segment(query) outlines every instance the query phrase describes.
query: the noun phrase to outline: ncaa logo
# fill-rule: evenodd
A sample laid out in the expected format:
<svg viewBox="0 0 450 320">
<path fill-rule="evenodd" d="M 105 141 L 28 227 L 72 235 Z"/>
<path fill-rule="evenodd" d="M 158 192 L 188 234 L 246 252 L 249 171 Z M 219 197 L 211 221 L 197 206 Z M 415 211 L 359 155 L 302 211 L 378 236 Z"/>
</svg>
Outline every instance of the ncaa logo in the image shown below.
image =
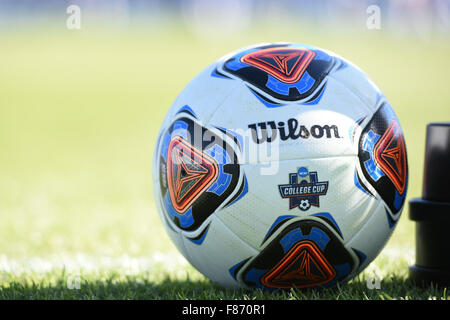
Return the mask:
<svg viewBox="0 0 450 320">
<path fill-rule="evenodd" d="M 307 168 L 303 167 L 302 167 L 298 169 L 298 176 L 301 178 L 306 179 L 309 175 Z"/>
</svg>

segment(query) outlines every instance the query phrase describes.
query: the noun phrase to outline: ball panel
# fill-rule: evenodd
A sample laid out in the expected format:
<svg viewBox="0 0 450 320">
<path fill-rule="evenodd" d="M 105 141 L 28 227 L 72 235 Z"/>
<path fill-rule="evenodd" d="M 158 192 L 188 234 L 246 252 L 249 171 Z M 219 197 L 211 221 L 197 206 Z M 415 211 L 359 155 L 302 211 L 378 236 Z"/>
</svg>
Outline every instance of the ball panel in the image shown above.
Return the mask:
<svg viewBox="0 0 450 320">
<path fill-rule="evenodd" d="M 293 288 L 329 287 L 344 279 L 357 268 L 358 259 L 353 251 L 346 249 L 339 235 L 325 222 L 317 217 L 309 217 L 307 218 L 294 218 L 284 220 L 276 232 L 267 239 L 263 248 L 259 254 L 248 260 L 238 273 L 238 277 L 246 286 L 264 289 L 272 289 L 281 288 L 286 289 Z"/>
<path fill-rule="evenodd" d="M 236 151 L 238 147 L 235 141 L 222 131 L 204 127 L 192 114 L 189 110 L 181 110 L 176 115 L 161 139 L 160 158 L 157 163 L 159 167 L 160 194 L 162 198 L 163 208 L 167 218 L 179 229 L 190 232 L 199 229 L 212 214 L 234 196 L 244 183 L 244 178 L 241 172 Z"/>
<path fill-rule="evenodd" d="M 178 96 L 172 105 L 163 121 L 161 128 L 164 129 L 168 127 L 177 113 L 186 106 L 195 114 L 196 118 L 207 124 L 210 118 L 221 104 L 229 95 L 239 83 L 230 79 L 214 76 L 214 72 L 216 64 L 215 62 L 207 67 L 192 80 L 187 85 Z"/>
<path fill-rule="evenodd" d="M 242 163 L 252 163 L 277 159 L 281 160 L 301 158 L 311 158 L 327 156 L 356 155 L 358 151 L 358 144 L 353 139 L 352 132 L 358 120 L 372 116 L 370 112 L 357 96 L 352 94 L 341 84 L 333 79 L 328 79 L 326 89 L 320 102 L 315 106 L 292 104 L 274 108 L 268 108 L 259 101 L 244 84 L 241 84 L 219 108 L 210 120 L 210 125 L 227 128 L 240 134 L 244 143 Z M 232 112 L 236 107 L 240 116 Z"/>
<path fill-rule="evenodd" d="M 274 215 L 282 214 L 279 208 L 271 202 L 272 198 L 265 199 L 265 198 L 249 191 L 248 193 L 237 202 L 220 210 L 214 214 L 230 229 L 244 242 L 253 248 L 257 250 L 260 248 L 264 235 L 270 227 Z M 253 190 L 253 179 L 249 186 L 249 190 Z"/>
<path fill-rule="evenodd" d="M 234 204 L 223 209 L 216 213 L 227 226 L 231 229 L 242 239 L 254 248 L 259 248 L 275 217 L 289 215 L 303 217 L 325 212 L 332 216 L 342 233 L 344 240 L 352 237 L 354 233 L 370 217 L 372 210 L 377 206 L 379 199 L 355 188 L 355 167 L 358 161 L 356 155 L 347 157 L 334 157 L 319 159 L 300 159 L 275 162 L 278 167 L 275 175 L 261 175 L 261 171 L 269 164 L 251 164 L 241 165 L 249 183 L 249 191 L 243 198 Z M 299 173 L 300 169 L 305 170 L 300 177 Z"/>
<path fill-rule="evenodd" d="M 355 275 L 365 269 L 377 256 L 388 241 L 394 229 L 390 227 L 389 215 L 384 204 L 380 202 L 364 225 L 359 228 L 355 234 L 346 244 L 347 247 L 358 250 L 363 257 L 360 265 L 358 269 L 355 273 Z"/>
<path fill-rule="evenodd" d="M 165 230 L 171 240 L 176 247 L 182 254 L 185 257 L 187 257 L 187 252 L 184 247 L 183 242 L 182 236 L 174 226 L 169 222 L 165 216 L 163 208 L 163 204 L 161 203 L 161 199 L 159 187 L 159 183 L 155 182 L 153 186 L 156 206 L 159 215 Z"/>
<path fill-rule="evenodd" d="M 222 223 L 218 217 L 213 216 L 210 223 L 208 230 L 203 242 L 200 245 L 184 237 L 183 242 L 189 256 L 188 260 L 194 267 L 207 277 L 220 284 L 227 287 L 238 287 L 239 283 L 235 279 L 230 271 L 236 262 L 241 261 L 257 254 L 257 251 L 252 248 L 244 242 L 229 228 Z"/>
<path fill-rule="evenodd" d="M 391 107 L 387 102 L 383 102 L 363 131 L 360 138 L 359 145 L 360 150 L 359 155 L 361 169 L 365 177 L 385 202 L 391 213 L 394 220 L 398 219 L 406 197 L 408 178 L 408 170 L 405 140 L 398 119 Z"/>
<path fill-rule="evenodd" d="M 383 97 L 383 95 L 380 90 L 372 80 L 357 66 L 345 59 L 333 53 L 329 53 L 343 62 L 342 67 L 332 72 L 329 76 L 346 86 L 352 93 L 359 97 L 360 101 L 372 112 L 376 111 L 378 101 Z"/>
</svg>

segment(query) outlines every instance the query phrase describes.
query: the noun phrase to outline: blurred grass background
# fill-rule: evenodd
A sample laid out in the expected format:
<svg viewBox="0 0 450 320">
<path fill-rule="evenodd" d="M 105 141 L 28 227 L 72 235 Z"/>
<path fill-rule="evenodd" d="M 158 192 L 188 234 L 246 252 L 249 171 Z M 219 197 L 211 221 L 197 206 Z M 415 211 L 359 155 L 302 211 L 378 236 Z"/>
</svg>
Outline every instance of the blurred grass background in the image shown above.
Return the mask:
<svg viewBox="0 0 450 320">
<path fill-rule="evenodd" d="M 448 86 L 450 43 L 447 37 L 433 37 L 426 40 L 411 36 L 396 37 L 383 32 L 332 32 L 279 24 L 256 26 L 234 37 L 204 39 L 177 26 L 154 30 L 128 28 L 111 31 L 100 27 L 74 31 L 44 27 L 0 33 L 0 298 L 318 298 L 384 298 L 424 298 L 444 294 L 436 289 L 421 291 L 407 283 L 407 266 L 414 262 L 414 225 L 408 218 L 408 205 L 386 249 L 344 295 L 341 291 L 331 291 L 322 296 L 316 293 L 287 293 L 273 294 L 224 291 L 210 283 L 184 261 L 165 234 L 153 201 L 151 166 L 154 143 L 163 117 L 179 92 L 202 69 L 226 53 L 241 47 L 260 42 L 283 41 L 306 43 L 331 50 L 348 59 L 364 70 L 386 95 L 398 115 L 405 133 L 410 169 L 409 198 L 421 196 L 426 124 L 430 121 L 450 121 L 450 93 Z M 366 290 L 364 279 L 374 274 L 382 278 L 383 293 Z M 65 280 L 73 272 L 82 276 L 82 290 L 68 291 Z M 95 284 L 116 285 L 108 291 Z"/>
</svg>

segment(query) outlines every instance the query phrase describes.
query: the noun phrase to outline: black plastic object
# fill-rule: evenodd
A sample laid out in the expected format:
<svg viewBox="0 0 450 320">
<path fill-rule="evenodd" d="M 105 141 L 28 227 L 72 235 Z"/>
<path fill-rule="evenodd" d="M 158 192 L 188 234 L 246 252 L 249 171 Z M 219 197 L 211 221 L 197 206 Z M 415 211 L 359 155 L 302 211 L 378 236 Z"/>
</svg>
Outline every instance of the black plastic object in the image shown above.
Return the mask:
<svg viewBox="0 0 450 320">
<path fill-rule="evenodd" d="M 410 219 L 416 222 L 416 264 L 409 268 L 411 278 L 418 284 L 427 285 L 431 283 L 441 286 L 450 286 L 450 122 L 448 123 L 430 123 L 427 127 L 427 133 L 425 157 L 425 162 L 422 198 L 416 198 L 409 201 L 410 209 L 409 215 Z"/>
</svg>

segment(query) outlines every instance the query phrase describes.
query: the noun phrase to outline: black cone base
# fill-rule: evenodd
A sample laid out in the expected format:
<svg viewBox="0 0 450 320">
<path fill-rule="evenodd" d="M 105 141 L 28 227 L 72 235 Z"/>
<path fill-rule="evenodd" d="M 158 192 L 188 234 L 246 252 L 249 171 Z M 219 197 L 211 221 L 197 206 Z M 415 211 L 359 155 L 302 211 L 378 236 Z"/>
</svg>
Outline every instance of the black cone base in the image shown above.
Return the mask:
<svg viewBox="0 0 450 320">
<path fill-rule="evenodd" d="M 450 271 L 446 269 L 430 268 L 422 267 L 415 265 L 409 266 L 409 273 L 410 279 L 414 281 L 416 285 L 427 286 L 431 284 L 434 284 L 438 286 L 445 287 L 450 287 Z"/>
<path fill-rule="evenodd" d="M 432 123 L 427 126 L 427 134 L 425 158 L 425 163 L 422 198 L 413 199 L 409 201 L 410 210 L 409 215 L 410 219 L 416 222 L 416 264 L 409 267 L 410 278 L 418 285 L 428 285 L 432 283 L 441 287 L 450 286 L 450 243 L 449 239 L 450 229 L 450 123 Z"/>
</svg>

